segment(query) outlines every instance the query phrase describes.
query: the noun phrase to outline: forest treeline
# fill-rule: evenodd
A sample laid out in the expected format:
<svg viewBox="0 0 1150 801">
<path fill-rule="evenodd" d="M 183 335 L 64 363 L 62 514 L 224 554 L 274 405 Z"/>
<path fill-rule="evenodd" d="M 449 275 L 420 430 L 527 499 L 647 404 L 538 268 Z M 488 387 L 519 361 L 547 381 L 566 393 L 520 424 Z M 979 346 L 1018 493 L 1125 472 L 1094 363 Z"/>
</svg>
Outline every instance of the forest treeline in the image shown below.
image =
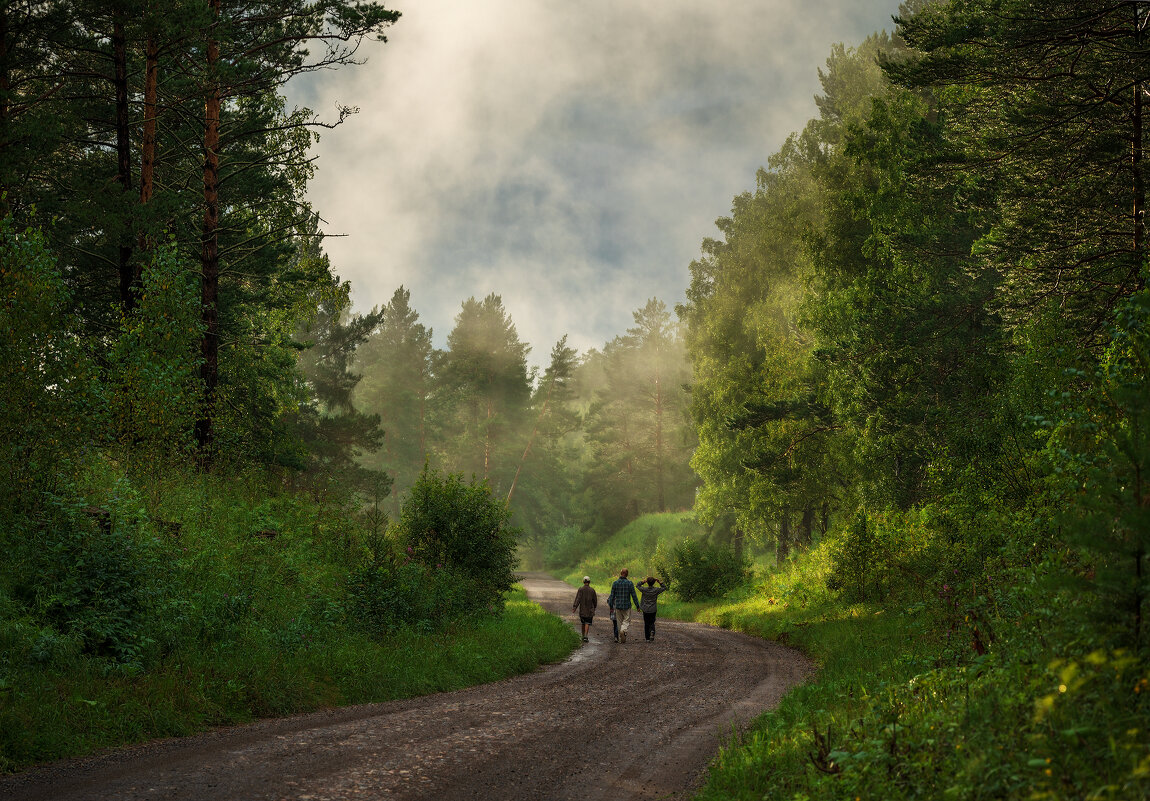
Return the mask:
<svg viewBox="0 0 1150 801">
<path fill-rule="evenodd" d="M 776 543 L 781 555 L 831 527 L 846 532 L 836 582 L 841 589 L 876 600 L 899 575 L 956 584 L 994 603 L 1004 563 L 1029 578 L 1049 570 L 1081 584 L 1080 602 L 1098 619 L 1091 643 L 1146 647 L 1150 395 L 1143 130 L 1149 52 L 1143 40 L 1150 5 L 1132 3 L 987 2 L 905 2 L 894 35 L 876 34 L 856 47 L 835 47 L 821 75 L 818 115 L 770 158 L 751 191 L 739 196 L 691 268 L 691 283 L 681 312 L 692 366 L 691 407 L 700 440 L 691 462 L 702 481 L 695 510 L 704 522 L 727 519 L 738 533 Z M 979 652 L 991 635 L 971 625 Z"/>
<path fill-rule="evenodd" d="M 585 531 L 603 537 L 643 513 L 690 509 L 697 481 L 687 464 L 696 441 L 688 412 L 689 367 L 682 328 L 664 302 L 653 298 L 633 313 L 634 325 L 598 349 L 579 354 L 562 339 L 554 345 L 542 374 L 528 365 L 529 346 L 519 340 L 513 321 L 497 295 L 463 301 L 444 350 L 432 346 L 432 332 L 420 323 L 407 289 L 399 287 L 388 304 L 367 314 L 375 326 L 356 353 L 355 372 L 363 377 L 352 394 L 356 407 L 377 416 L 384 432 L 382 448 L 362 457 L 362 464 L 389 476 L 392 511 L 426 465 L 486 480 L 495 494 L 510 504 L 533 559 L 555 554 Z"/>
<path fill-rule="evenodd" d="M 0 544 L 10 556 L 0 589 L 6 672 L 25 679 L 90 658 L 138 671 L 239 652 L 299 655 L 307 638 L 381 615 L 377 635 L 404 622 L 383 616 L 394 599 L 414 604 L 422 581 L 453 583 L 437 570 L 484 563 L 492 600 L 509 580 L 512 522 L 532 557 L 574 563 L 575 550 L 646 512 L 691 509 L 715 541 L 773 547 L 780 563 L 822 539 L 834 547 L 826 586 L 845 604 L 922 595 L 948 644 L 940 666 L 993 655 L 1022 675 L 1057 651 L 1075 665 L 1144 671 L 1150 535 L 1150 296 L 1147 289 L 1145 142 L 1148 3 L 1119 0 L 907 0 L 893 32 L 831 50 L 814 118 L 773 154 L 691 265 L 685 301 L 674 312 L 655 298 L 636 311 L 627 332 L 582 355 L 560 340 L 537 371 L 499 295 L 465 299 L 440 349 L 405 287 L 368 313 L 352 313 L 349 286 L 324 254 L 318 216 L 305 199 L 316 135 L 355 113 L 344 107 L 331 120 L 285 104 L 283 85 L 310 70 L 352 67 L 399 16 L 375 2 L 291 0 L 62 0 L 4 3 L 0 13 Z M 1144 736 L 1128 726 L 1112 739 L 1070 726 L 1069 740 L 1130 762 L 1125 779 L 1147 774 Z M 442 530 L 456 502 L 498 531 L 499 554 L 477 554 Z M 1145 679 L 1122 680 L 1089 698 L 1099 717 L 1145 711 Z M 254 487 L 270 496 L 241 514 L 236 500 L 209 504 L 207 487 Z M 45 752 L 21 740 L 22 761 Z M 404 508 L 415 487 L 427 508 Z"/>
<path fill-rule="evenodd" d="M 342 123 L 355 109 L 342 108 L 333 120 L 285 104 L 283 85 L 301 73 L 352 66 L 399 16 L 377 4 L 344 0 L 180 3 L 110 2 L 9 3 L 0 13 L 0 178 L 5 224 L 4 430 L 4 502 L 15 513 L 96 448 L 153 473 L 178 464 L 223 472 L 257 468 L 279 474 L 285 486 L 323 498 L 372 503 L 397 519 L 400 499 L 426 465 L 488 481 L 493 493 L 515 505 L 517 523 L 533 535 L 562 528 L 612 527 L 645 511 L 690 507 L 694 482 L 686 463 L 693 441 L 685 401 L 686 359 L 680 328 L 664 304 L 653 300 L 635 313 L 635 327 L 582 358 L 560 341 L 541 376 L 528 366 L 528 353 L 498 295 L 464 301 L 445 349 L 436 349 L 402 286 L 388 304 L 361 315 L 350 313 L 350 289 L 324 255 L 318 217 L 305 198 L 318 132 Z"/>
</svg>

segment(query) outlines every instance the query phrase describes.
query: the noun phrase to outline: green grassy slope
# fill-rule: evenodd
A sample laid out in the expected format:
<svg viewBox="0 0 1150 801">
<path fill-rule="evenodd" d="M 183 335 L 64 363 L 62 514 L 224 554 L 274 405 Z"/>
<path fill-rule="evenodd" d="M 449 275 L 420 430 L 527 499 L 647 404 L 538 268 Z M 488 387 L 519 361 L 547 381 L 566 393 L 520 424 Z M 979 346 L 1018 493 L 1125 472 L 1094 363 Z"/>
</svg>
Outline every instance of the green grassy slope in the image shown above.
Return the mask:
<svg viewBox="0 0 1150 801">
<path fill-rule="evenodd" d="M 660 565 L 669 563 L 671 548 L 683 539 L 701 537 L 703 532 L 688 513 L 645 514 L 610 537 L 591 553 L 586 554 L 574 567 L 556 572 L 557 576 L 577 586 L 585 575 L 590 575 L 594 586 L 602 586 L 610 583 L 622 568 L 627 568 L 636 580 L 652 573 L 657 574 Z"/>
</svg>

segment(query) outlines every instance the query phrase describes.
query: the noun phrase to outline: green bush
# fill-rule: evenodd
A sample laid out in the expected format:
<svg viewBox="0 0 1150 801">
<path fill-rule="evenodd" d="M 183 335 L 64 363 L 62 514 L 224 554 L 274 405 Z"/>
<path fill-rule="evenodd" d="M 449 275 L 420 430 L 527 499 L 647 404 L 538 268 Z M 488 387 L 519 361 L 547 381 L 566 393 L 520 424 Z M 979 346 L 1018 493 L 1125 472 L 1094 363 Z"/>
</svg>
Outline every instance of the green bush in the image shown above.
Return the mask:
<svg viewBox="0 0 1150 801">
<path fill-rule="evenodd" d="M 80 642 L 82 653 L 141 668 L 150 644 L 154 601 L 163 591 L 163 573 L 155 541 L 140 531 L 142 520 L 127 511 L 132 499 L 114 496 L 109 499 L 120 504 L 110 509 L 87 507 L 77 498 L 49 496 L 50 501 L 29 533 L 25 559 L 31 570 L 17 591 L 29 599 L 36 618 L 51 628 L 40 635 L 41 643 L 50 644 L 57 635 Z M 45 645 L 43 652 L 59 650 Z"/>
<path fill-rule="evenodd" d="M 847 602 L 879 602 L 902 596 L 917 596 L 921 601 L 943 590 L 944 583 L 954 584 L 953 576 L 974 569 L 968 562 L 977 563 L 964 548 L 937 531 L 937 522 L 929 525 L 922 513 L 874 514 L 859 512 L 850 526 L 831 546 L 831 566 L 826 579 L 826 589 L 839 593 Z"/>
<path fill-rule="evenodd" d="M 826 581 L 827 589 L 842 593 L 846 599 L 860 601 L 881 599 L 885 593 L 882 575 L 887 556 L 876 539 L 874 528 L 868 521 L 865 513 L 859 512 L 832 557 L 832 567 Z"/>
<path fill-rule="evenodd" d="M 127 446 L 125 454 L 144 452 L 146 462 L 162 455 L 185 455 L 192 444 L 192 432 L 202 391 L 199 381 L 199 340 L 201 336 L 199 280 L 197 274 L 179 261 L 172 244 L 166 244 L 155 250 L 149 263 L 142 273 L 142 283 L 135 308 L 121 317 L 121 330 L 111 349 L 109 377 L 111 410 L 118 440 Z"/>
<path fill-rule="evenodd" d="M 397 561 L 390 557 L 382 559 L 370 558 L 352 572 L 347 583 L 347 604 L 351 619 L 373 634 L 393 633 L 404 628 L 426 632 L 440 628 L 444 624 L 467 613 L 468 604 L 461 590 L 467 583 L 457 579 L 451 569 L 430 567 L 412 560 Z"/>
<path fill-rule="evenodd" d="M 0 514 L 20 515 L 40 492 L 54 489 L 58 475 L 67 473 L 93 439 L 99 439 L 107 425 L 103 392 L 92 355 L 82 346 L 81 322 L 73 310 L 75 303 L 43 235 L 34 229 L 19 230 L 10 217 L 0 218 L 0 360 Z"/>
<path fill-rule="evenodd" d="M 465 611 L 489 611 L 502 608 L 503 596 L 515 583 L 516 553 L 518 530 L 510 525 L 511 512 L 503 502 L 493 496 L 486 482 L 465 482 L 460 475 L 442 475 L 437 471 L 425 469 L 412 488 L 402 509 L 397 531 L 400 543 L 412 560 L 437 571 L 447 569 L 454 585 L 462 594 Z"/>
<path fill-rule="evenodd" d="M 684 601 L 691 601 L 722 596 L 733 588 L 744 584 L 751 577 L 750 563 L 746 556 L 738 553 L 730 545 L 711 545 L 688 539 L 675 546 L 672 552 L 672 566 L 668 572 L 675 594 Z"/>
<path fill-rule="evenodd" d="M 592 531 L 584 531 L 577 526 L 569 525 L 560 529 L 544 542 L 544 564 L 549 569 L 556 569 L 578 563 L 586 554 L 594 550 L 603 537 Z"/>
</svg>

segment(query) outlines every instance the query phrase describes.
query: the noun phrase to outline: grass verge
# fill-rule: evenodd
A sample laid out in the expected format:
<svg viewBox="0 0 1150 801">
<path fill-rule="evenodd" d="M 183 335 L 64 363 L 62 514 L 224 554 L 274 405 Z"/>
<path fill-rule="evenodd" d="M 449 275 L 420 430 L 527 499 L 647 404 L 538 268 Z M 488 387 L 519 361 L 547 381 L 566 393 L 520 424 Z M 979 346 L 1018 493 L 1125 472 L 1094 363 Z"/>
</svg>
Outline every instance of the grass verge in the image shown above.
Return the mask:
<svg viewBox="0 0 1150 801">
<path fill-rule="evenodd" d="M 983 598 L 956 598 L 954 586 L 922 583 L 906 586 L 882 603 L 851 603 L 825 587 L 834 544 L 823 544 L 721 600 L 690 604 L 660 601 L 660 615 L 707 623 L 783 642 L 800 650 L 817 662 L 818 674 L 720 749 L 696 801 L 783 799 L 790 801 L 837 801 L 845 799 L 1009 799 L 1032 801 L 1150 799 L 1150 667 L 1143 653 L 1097 647 L 1087 619 L 1077 614 L 1074 592 L 1037 580 L 1000 595 L 1002 605 L 993 621 L 963 612 L 978 607 Z M 979 655 L 971 640 L 977 622 L 984 642 L 994 625 L 993 644 Z"/>
<path fill-rule="evenodd" d="M 322 642 L 288 652 L 255 650 L 241 646 L 174 653 L 148 671 L 130 675 L 105 662 L 78 658 L 45 670 L 31 668 L 7 674 L 0 696 L 0 769 L 9 772 L 38 763 L 159 737 L 188 735 L 212 727 L 348 704 L 385 701 L 466 687 L 523 673 L 565 658 L 579 642 L 573 628 L 529 602 L 520 587 L 511 593 L 502 617 L 459 623 L 435 635 L 401 631 L 383 642 L 336 631 Z"/>
</svg>

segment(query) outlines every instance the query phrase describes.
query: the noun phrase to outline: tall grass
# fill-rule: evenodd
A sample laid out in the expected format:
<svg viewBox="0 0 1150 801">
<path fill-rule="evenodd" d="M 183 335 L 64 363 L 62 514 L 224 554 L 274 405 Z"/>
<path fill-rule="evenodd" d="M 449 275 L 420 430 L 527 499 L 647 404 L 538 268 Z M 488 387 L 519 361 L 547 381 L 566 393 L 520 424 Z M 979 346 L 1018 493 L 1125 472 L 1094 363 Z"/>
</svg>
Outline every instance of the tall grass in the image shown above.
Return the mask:
<svg viewBox="0 0 1150 801">
<path fill-rule="evenodd" d="M 651 574 L 657 574 L 660 567 L 670 562 L 670 552 L 674 545 L 687 538 L 700 538 L 704 533 L 689 513 L 680 512 L 645 515 L 630 523 L 580 558 L 575 565 L 558 572 L 565 581 L 578 585 L 585 574 L 591 576 L 593 584 L 610 583 L 623 568 L 627 568 L 635 579 Z"/>
</svg>

